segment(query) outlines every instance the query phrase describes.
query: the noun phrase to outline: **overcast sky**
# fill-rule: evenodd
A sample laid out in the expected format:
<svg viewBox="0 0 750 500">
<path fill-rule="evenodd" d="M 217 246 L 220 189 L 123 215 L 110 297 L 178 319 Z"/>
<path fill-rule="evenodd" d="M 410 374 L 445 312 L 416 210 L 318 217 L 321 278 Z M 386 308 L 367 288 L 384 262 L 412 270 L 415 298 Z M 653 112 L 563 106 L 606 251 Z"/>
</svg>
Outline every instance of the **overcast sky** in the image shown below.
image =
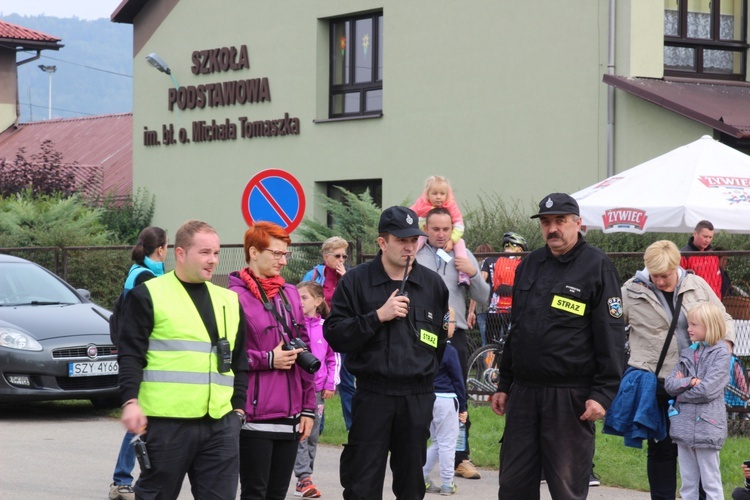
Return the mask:
<svg viewBox="0 0 750 500">
<path fill-rule="evenodd" d="M 109 18 L 123 0 L 0 0 L 0 14 L 5 15 L 13 14 L 28 15 L 44 15 L 64 18 L 77 17 L 81 19 L 92 20 L 102 18 Z"/>
</svg>

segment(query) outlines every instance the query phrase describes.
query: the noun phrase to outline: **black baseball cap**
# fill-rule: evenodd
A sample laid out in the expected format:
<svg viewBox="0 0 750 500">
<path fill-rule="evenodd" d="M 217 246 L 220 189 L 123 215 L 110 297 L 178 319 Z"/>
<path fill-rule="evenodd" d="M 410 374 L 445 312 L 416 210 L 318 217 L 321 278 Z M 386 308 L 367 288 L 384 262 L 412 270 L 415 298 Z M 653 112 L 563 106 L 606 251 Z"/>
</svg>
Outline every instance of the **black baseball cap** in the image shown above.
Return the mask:
<svg viewBox="0 0 750 500">
<path fill-rule="evenodd" d="M 401 206 L 392 206 L 383 211 L 380 217 L 378 228 L 378 233 L 388 233 L 400 238 L 404 238 L 416 236 L 427 236 L 424 232 L 419 229 L 419 219 L 415 212 L 409 208 Z"/>
<path fill-rule="evenodd" d="M 543 198 L 539 203 L 539 213 L 531 216 L 532 219 L 537 218 L 543 215 L 563 215 L 572 214 L 578 216 L 580 215 L 579 205 L 575 199 L 566 193 L 551 193 Z"/>
</svg>

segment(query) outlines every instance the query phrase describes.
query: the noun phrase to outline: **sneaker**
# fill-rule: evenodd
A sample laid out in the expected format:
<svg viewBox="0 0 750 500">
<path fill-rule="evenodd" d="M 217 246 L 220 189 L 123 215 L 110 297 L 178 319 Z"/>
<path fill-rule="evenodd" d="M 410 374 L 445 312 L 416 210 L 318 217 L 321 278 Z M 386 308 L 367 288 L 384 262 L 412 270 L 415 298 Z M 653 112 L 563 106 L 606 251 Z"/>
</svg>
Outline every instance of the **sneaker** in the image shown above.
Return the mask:
<svg viewBox="0 0 750 500">
<path fill-rule="evenodd" d="M 135 500 L 135 494 L 133 489 L 131 485 L 116 485 L 114 483 L 110 485 L 109 496 L 109 500 Z"/>
<path fill-rule="evenodd" d="M 469 287 L 470 285 L 470 278 L 468 274 L 461 272 L 459 272 L 458 283 L 459 286 L 465 287 Z"/>
<path fill-rule="evenodd" d="M 468 479 L 480 479 L 481 477 L 480 473 L 475 467 L 470 460 L 463 460 L 458 466 L 455 470 L 455 475 L 461 477 Z"/>
<path fill-rule="evenodd" d="M 310 477 L 306 477 L 297 481 L 294 496 L 306 498 L 317 498 L 321 496 L 321 493 L 313 483 Z"/>
<path fill-rule="evenodd" d="M 441 489 L 441 488 L 433 483 L 429 477 L 425 477 L 425 489 L 426 493 L 440 493 Z"/>
<path fill-rule="evenodd" d="M 600 483 L 600 478 L 597 474 L 592 471 L 590 475 L 589 484 L 590 487 L 593 487 L 600 486 L 601 482 Z"/>
<path fill-rule="evenodd" d="M 453 481 L 452 483 L 448 484 L 442 484 L 440 488 L 440 495 L 443 496 L 447 496 L 452 495 L 456 493 L 457 487 Z"/>
</svg>

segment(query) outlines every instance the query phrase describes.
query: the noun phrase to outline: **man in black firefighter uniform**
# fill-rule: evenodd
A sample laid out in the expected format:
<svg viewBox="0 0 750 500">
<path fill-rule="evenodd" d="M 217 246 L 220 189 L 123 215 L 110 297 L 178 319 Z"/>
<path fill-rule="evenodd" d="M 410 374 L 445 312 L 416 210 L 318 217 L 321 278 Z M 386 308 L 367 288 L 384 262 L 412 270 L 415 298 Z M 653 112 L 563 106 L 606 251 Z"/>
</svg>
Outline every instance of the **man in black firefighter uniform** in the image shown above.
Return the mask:
<svg viewBox="0 0 750 500">
<path fill-rule="evenodd" d="M 507 415 L 500 456 L 499 499 L 539 499 L 539 473 L 544 473 L 552 498 L 586 499 L 588 492 L 595 433 L 594 421 L 602 418 L 617 393 L 622 371 L 624 340 L 624 329 L 619 276 L 611 261 L 601 250 L 588 245 L 580 233 L 581 222 L 577 201 L 565 193 L 552 193 L 540 201 L 538 217 L 546 245 L 536 250 L 523 260 L 516 272 L 510 330 L 501 361 L 498 388 L 492 399 L 493 410 L 500 415 Z"/>
<path fill-rule="evenodd" d="M 352 424 L 340 462 L 340 480 L 347 500 L 381 499 L 387 459 L 390 450 L 393 475 L 393 491 L 397 498 L 424 498 L 425 482 L 422 474 L 435 395 L 433 385 L 446 339 L 444 317 L 448 312 L 448 291 L 440 276 L 415 262 L 418 237 L 425 235 L 419 228 L 417 215 L 407 207 L 394 206 L 385 210 L 380 216 L 378 244 L 381 249 L 373 260 L 355 267 L 342 277 L 332 299 L 332 310 L 324 324 L 324 336 L 334 350 L 346 353 L 346 367 L 358 380 L 352 406 Z"/>
</svg>

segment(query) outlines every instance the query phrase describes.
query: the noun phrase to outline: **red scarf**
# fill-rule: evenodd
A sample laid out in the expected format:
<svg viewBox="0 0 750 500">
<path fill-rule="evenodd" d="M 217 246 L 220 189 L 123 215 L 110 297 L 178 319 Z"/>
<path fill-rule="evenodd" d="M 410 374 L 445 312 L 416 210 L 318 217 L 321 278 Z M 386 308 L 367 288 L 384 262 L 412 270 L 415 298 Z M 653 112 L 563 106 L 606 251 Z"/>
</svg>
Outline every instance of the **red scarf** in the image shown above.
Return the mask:
<svg viewBox="0 0 750 500">
<path fill-rule="evenodd" d="M 247 267 L 239 271 L 239 277 L 243 280 L 250 291 L 258 300 L 262 300 L 258 286 L 258 281 L 269 300 L 275 297 L 284 285 L 286 281 L 280 276 L 276 276 L 269 278 L 263 278 L 256 276 L 250 268 Z"/>
</svg>

